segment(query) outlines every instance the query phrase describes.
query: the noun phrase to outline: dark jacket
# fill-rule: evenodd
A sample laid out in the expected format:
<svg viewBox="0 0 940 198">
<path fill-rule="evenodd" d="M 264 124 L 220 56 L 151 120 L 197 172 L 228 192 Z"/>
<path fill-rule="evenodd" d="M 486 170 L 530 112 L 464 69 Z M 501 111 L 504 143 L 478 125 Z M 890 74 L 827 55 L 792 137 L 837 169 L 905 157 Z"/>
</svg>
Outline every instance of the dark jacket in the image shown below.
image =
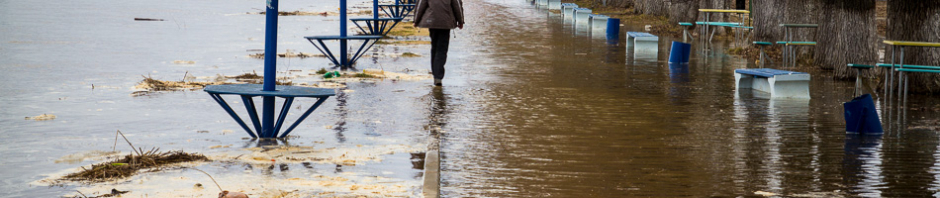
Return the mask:
<svg viewBox="0 0 940 198">
<path fill-rule="evenodd" d="M 461 0 L 419 0 L 414 20 L 416 27 L 435 29 L 454 29 L 460 24 L 464 23 L 463 9 Z"/>
</svg>

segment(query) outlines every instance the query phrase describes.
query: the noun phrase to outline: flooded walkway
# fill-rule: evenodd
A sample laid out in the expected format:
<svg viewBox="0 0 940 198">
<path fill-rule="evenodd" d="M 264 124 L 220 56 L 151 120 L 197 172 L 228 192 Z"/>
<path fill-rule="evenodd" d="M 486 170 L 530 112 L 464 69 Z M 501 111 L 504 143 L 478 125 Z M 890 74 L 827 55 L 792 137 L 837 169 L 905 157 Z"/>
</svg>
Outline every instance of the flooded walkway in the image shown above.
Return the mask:
<svg viewBox="0 0 940 198">
<path fill-rule="evenodd" d="M 670 38 L 661 37 L 658 59 L 632 58 L 622 43 L 611 45 L 573 30 L 556 15 L 535 8 L 525 1 L 466 0 L 467 29 L 454 30 L 444 87 L 434 88 L 429 80 L 409 81 L 378 80 L 348 82 L 285 141 L 266 143 L 243 139 L 244 133 L 203 91 L 159 92 L 135 97 L 133 88 L 145 75 L 166 80 L 247 73 L 261 68 L 261 60 L 248 57 L 263 45 L 262 15 L 245 14 L 261 8 L 259 1 L 133 1 L 108 6 L 96 1 L 75 1 L 49 5 L 27 1 L 5 2 L 11 8 L 0 11 L 0 34 L 0 70 L 0 127 L 0 197 L 55 197 L 83 192 L 110 192 L 111 188 L 130 190 L 133 196 L 214 196 L 217 190 L 203 174 L 185 167 L 196 167 L 212 174 L 223 188 L 251 193 L 252 197 L 270 197 L 286 192 L 298 197 L 346 196 L 403 197 L 420 196 L 428 134 L 440 135 L 440 192 L 443 197 L 527 197 L 746 196 L 775 194 L 792 197 L 919 197 L 940 195 L 940 122 L 940 100 L 927 96 L 912 96 L 909 129 L 877 136 L 845 135 L 841 103 L 851 99 L 853 83 L 832 80 L 822 72 L 812 71 L 811 100 L 771 100 L 759 93 L 742 93 L 735 98 L 733 71 L 754 62 L 721 54 L 726 44 L 715 44 L 717 54 L 705 57 L 695 50 L 687 73 L 673 72 L 665 63 Z M 200 152 L 214 160 L 152 173 L 144 173 L 120 182 L 95 185 L 66 184 L 49 187 L 43 180 L 113 157 L 114 131 L 122 130 L 137 147 Z M 428 45 L 377 45 L 374 55 L 359 62 L 357 69 L 378 68 L 398 72 L 427 70 Z M 302 36 L 333 33 L 336 28 L 335 16 L 281 17 L 279 52 L 289 49 L 310 53 L 316 51 Z M 315 82 L 319 77 L 307 74 L 329 65 L 326 58 L 278 59 L 279 72 L 298 83 Z M 319 12 L 336 10 L 332 0 L 311 2 L 282 1 L 280 9 Z M 22 118 L 54 113 L 54 120 L 36 121 Z M 643 27 L 626 21 L 622 31 L 638 31 Z M 407 58 L 382 55 L 414 52 L 423 56 Z M 160 18 L 168 21 L 134 22 L 134 17 Z M 295 101 L 295 105 L 306 108 L 312 101 Z M 116 150 L 127 152 L 126 145 L 118 144 Z"/>
</svg>

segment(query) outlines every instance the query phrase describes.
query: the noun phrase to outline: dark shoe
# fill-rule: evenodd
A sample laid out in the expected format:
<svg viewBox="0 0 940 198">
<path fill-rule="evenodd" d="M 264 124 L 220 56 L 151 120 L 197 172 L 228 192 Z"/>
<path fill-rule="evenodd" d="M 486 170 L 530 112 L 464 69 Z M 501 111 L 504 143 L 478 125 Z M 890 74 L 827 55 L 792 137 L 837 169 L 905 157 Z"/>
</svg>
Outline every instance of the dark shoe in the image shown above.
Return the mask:
<svg viewBox="0 0 940 198">
<path fill-rule="evenodd" d="M 442 86 L 442 79 L 434 79 L 434 85 L 437 86 Z"/>
</svg>

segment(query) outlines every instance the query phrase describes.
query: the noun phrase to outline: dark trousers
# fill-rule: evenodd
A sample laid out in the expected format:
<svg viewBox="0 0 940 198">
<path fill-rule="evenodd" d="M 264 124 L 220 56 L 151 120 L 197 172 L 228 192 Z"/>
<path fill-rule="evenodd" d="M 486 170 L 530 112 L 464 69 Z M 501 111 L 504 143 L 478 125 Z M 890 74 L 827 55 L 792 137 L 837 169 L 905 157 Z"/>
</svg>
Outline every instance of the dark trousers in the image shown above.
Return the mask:
<svg viewBox="0 0 940 198">
<path fill-rule="evenodd" d="M 450 29 L 429 29 L 429 33 L 431 40 L 431 65 L 432 73 L 435 79 L 443 79 L 445 74 L 445 70 L 444 66 L 446 62 L 448 50 L 450 33 Z"/>
</svg>

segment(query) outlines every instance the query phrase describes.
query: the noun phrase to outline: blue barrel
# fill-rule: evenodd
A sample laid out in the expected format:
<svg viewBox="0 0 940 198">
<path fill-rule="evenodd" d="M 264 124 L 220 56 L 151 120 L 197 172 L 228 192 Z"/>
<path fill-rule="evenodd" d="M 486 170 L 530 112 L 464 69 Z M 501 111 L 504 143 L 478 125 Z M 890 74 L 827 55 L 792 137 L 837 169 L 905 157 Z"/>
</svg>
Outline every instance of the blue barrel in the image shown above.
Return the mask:
<svg viewBox="0 0 940 198">
<path fill-rule="evenodd" d="M 884 132 L 877 112 L 870 94 L 865 94 L 855 98 L 851 101 L 843 104 L 845 112 L 846 130 L 847 133 L 856 133 L 863 134 L 867 133 L 876 134 L 880 134 Z"/>
<path fill-rule="evenodd" d="M 606 37 L 609 42 L 611 42 L 615 43 L 620 40 L 619 39 L 619 35 L 620 19 L 616 18 L 609 18 L 607 21 L 607 28 Z"/>
<path fill-rule="evenodd" d="M 689 62 L 690 52 L 691 48 L 691 44 L 680 42 L 674 41 L 673 40 L 669 58 L 669 63 L 685 64 Z"/>
</svg>

